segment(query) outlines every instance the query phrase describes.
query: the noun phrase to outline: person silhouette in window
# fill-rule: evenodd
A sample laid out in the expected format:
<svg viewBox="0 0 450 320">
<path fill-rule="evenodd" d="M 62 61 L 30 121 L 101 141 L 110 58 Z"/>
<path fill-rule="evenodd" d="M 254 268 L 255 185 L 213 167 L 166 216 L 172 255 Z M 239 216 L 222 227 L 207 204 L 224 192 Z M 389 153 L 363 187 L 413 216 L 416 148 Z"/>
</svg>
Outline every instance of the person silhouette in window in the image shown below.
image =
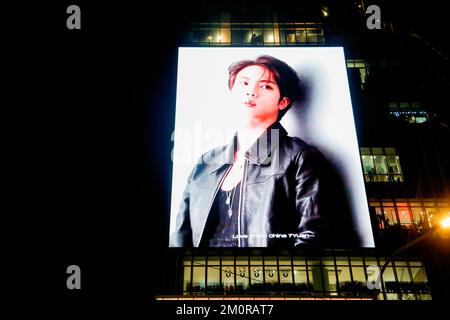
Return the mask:
<svg viewBox="0 0 450 320">
<path fill-rule="evenodd" d="M 251 43 L 252 45 L 256 45 L 257 41 L 257 37 L 256 33 L 253 33 L 252 37 L 251 38 Z"/>
</svg>

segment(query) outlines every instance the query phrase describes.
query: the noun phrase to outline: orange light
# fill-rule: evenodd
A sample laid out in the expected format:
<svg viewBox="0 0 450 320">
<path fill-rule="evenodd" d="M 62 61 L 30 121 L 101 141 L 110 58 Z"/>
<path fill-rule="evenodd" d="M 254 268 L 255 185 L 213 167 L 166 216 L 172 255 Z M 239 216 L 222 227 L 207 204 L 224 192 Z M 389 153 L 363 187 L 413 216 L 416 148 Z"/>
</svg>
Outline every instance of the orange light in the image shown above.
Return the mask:
<svg viewBox="0 0 450 320">
<path fill-rule="evenodd" d="M 444 218 L 444 219 L 440 221 L 440 224 L 441 228 L 446 229 L 450 227 L 450 213 L 448 213 L 448 216 Z"/>
</svg>

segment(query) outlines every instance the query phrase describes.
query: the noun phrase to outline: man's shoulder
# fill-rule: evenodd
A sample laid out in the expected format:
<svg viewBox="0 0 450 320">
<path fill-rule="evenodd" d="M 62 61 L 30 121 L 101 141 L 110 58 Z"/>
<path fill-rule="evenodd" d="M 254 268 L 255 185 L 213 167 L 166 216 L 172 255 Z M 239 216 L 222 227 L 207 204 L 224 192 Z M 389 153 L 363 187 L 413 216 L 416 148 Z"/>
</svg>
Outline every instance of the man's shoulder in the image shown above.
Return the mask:
<svg viewBox="0 0 450 320">
<path fill-rule="evenodd" d="M 305 141 L 297 137 L 287 136 L 286 136 L 283 143 L 284 147 L 288 149 L 291 153 L 296 154 L 300 154 L 306 151 L 308 153 L 312 152 L 313 153 L 317 152 L 321 152 L 315 147 L 309 144 Z"/>
</svg>

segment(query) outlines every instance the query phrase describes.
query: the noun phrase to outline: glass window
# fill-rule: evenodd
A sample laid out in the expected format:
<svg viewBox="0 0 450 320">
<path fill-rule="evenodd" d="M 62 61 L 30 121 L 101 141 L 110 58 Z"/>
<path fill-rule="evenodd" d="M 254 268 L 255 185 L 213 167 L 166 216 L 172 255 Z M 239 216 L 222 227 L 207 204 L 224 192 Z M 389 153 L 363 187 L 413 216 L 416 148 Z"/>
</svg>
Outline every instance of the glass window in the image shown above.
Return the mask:
<svg viewBox="0 0 450 320">
<path fill-rule="evenodd" d="M 259 28 L 254 28 L 253 27 L 252 32 L 250 39 L 250 43 L 254 45 L 262 45 L 263 43 L 263 29 Z"/>
<path fill-rule="evenodd" d="M 194 266 L 197 265 L 205 265 L 206 263 L 206 257 L 202 256 L 195 256 L 193 260 Z"/>
<path fill-rule="evenodd" d="M 324 43 L 325 41 L 325 37 L 323 31 L 323 29 L 319 29 L 319 31 L 317 35 L 317 41 L 321 43 Z"/>
<path fill-rule="evenodd" d="M 426 117 L 416 117 L 415 119 L 415 123 L 423 123 L 427 121 L 429 119 Z"/>
<path fill-rule="evenodd" d="M 346 266 L 341 265 L 337 266 L 337 271 L 339 283 L 339 291 L 342 293 L 346 293 L 351 292 L 353 291 L 352 286 L 352 282 L 350 272 L 350 268 L 347 266 Z"/>
<path fill-rule="evenodd" d="M 280 44 L 291 45 L 307 43 L 324 43 L 325 39 L 323 29 L 320 23 L 268 23 L 227 23 L 204 23 L 192 24 L 190 28 L 184 33 L 184 43 L 188 44 L 205 45 L 228 45 L 232 44 L 243 45 L 271 45 Z M 358 69 L 367 70 L 364 67 Z"/>
<path fill-rule="evenodd" d="M 248 289 L 249 281 L 248 267 L 246 266 L 236 266 L 236 273 L 237 271 L 236 278 L 236 290 L 239 292 Z"/>
<path fill-rule="evenodd" d="M 308 282 L 307 274 L 305 266 L 294 266 L 294 268 L 293 273 L 294 271 L 295 290 L 301 292 L 306 292 L 310 290 Z"/>
<path fill-rule="evenodd" d="M 303 257 L 293 257 L 293 264 L 296 265 L 305 265 L 306 263 L 306 259 Z"/>
<path fill-rule="evenodd" d="M 290 267 L 291 263 L 291 257 L 280 256 L 279 258 L 278 256 L 278 263 L 280 266 L 283 265 L 289 265 Z"/>
<path fill-rule="evenodd" d="M 198 39 L 199 43 L 202 44 L 208 44 L 212 41 L 212 37 L 209 29 L 202 29 L 197 31 Z"/>
<path fill-rule="evenodd" d="M 267 45 L 273 45 L 275 41 L 274 34 L 274 33 L 273 29 L 264 29 L 264 44 Z"/>
<path fill-rule="evenodd" d="M 373 156 L 369 155 L 362 155 L 362 159 L 364 171 L 365 174 L 374 174 L 374 167 Z"/>
<path fill-rule="evenodd" d="M 366 83 L 367 72 L 366 69 L 362 68 L 359 69 L 361 82 L 362 84 Z"/>
<path fill-rule="evenodd" d="M 433 223 L 433 220 L 438 221 L 441 214 L 450 211 L 450 208 L 446 207 L 437 207 L 431 199 L 424 199 L 424 201 L 418 201 L 418 199 L 410 199 L 409 204 L 409 207 L 407 199 L 396 199 L 395 202 L 384 199 L 382 201 L 383 208 L 380 207 L 378 202 L 371 198 L 369 202 L 371 208 L 374 212 L 380 229 L 384 229 L 390 226 L 399 224 L 405 228 L 428 229 L 432 227 Z M 445 202 L 438 202 L 444 204 L 448 204 Z M 421 204 L 429 206 L 422 207 Z"/>
<path fill-rule="evenodd" d="M 263 270 L 262 266 L 261 266 L 255 265 L 257 266 L 251 266 L 250 270 L 251 272 L 250 276 L 251 282 L 257 282 L 255 283 L 263 282 L 263 277 L 262 270 Z"/>
<path fill-rule="evenodd" d="M 272 265 L 276 266 L 277 264 L 277 257 L 271 256 L 269 257 L 265 257 L 264 260 L 265 265 Z"/>
<path fill-rule="evenodd" d="M 205 288 L 205 277 L 206 273 L 205 272 L 206 268 L 203 266 L 194 266 L 193 270 L 192 283 L 192 291 L 195 292 L 204 292 Z"/>
<path fill-rule="evenodd" d="M 365 181 L 368 182 L 403 182 L 403 177 L 399 159 L 399 157 L 396 153 L 396 149 L 392 147 L 383 148 L 379 147 L 373 148 L 361 148 L 361 157 L 363 166 Z"/>
<path fill-rule="evenodd" d="M 222 267 L 222 284 L 224 291 L 234 291 L 234 266 L 227 265 Z"/>
<path fill-rule="evenodd" d="M 380 229 L 384 229 L 388 227 L 387 222 L 381 208 L 380 207 L 376 207 L 375 209 L 377 221 Z"/>
<path fill-rule="evenodd" d="M 241 30 L 237 30 L 233 29 L 231 32 L 231 40 L 233 44 L 242 44 L 244 42 L 243 39 L 243 32 Z"/>
<path fill-rule="evenodd" d="M 212 266 L 211 265 L 215 266 L 219 266 L 220 264 L 220 257 L 208 257 L 208 266 Z"/>
<path fill-rule="evenodd" d="M 394 273 L 392 262 L 388 264 L 388 265 L 384 271 L 382 276 L 386 292 L 389 293 L 397 292 L 398 288 Z M 380 264 L 384 264 L 385 261 L 384 261 L 380 259 Z"/>
<path fill-rule="evenodd" d="M 221 292 L 220 277 L 220 268 L 219 266 L 215 266 L 213 267 L 208 267 L 207 272 L 207 291 L 210 292 Z"/>
<path fill-rule="evenodd" d="M 398 207 L 398 212 L 400 223 L 400 224 L 409 226 L 412 224 L 411 217 L 411 213 L 410 213 L 408 208 L 406 207 Z"/>
<path fill-rule="evenodd" d="M 186 291 L 190 291 L 191 289 L 191 267 L 184 267 L 183 285 L 183 290 Z"/>
<path fill-rule="evenodd" d="M 322 258 L 322 265 L 329 266 L 333 266 L 334 268 L 334 261 L 333 257 L 326 257 Z"/>
<path fill-rule="evenodd" d="M 301 29 L 297 28 L 295 32 L 295 36 L 297 44 L 298 43 L 304 43 L 308 42 L 307 34 L 305 29 Z"/>
<path fill-rule="evenodd" d="M 399 161 L 399 157 L 395 155 L 388 155 L 387 158 L 388 170 L 390 174 L 402 174 L 400 165 Z"/>
<path fill-rule="evenodd" d="M 425 229 L 429 228 L 428 222 L 426 218 L 426 215 L 424 211 L 421 207 L 411 207 L 412 213 L 413 218 L 415 226 L 418 229 Z"/>
<path fill-rule="evenodd" d="M 188 258 L 184 258 L 183 263 L 184 266 L 191 266 L 192 259 L 190 258 L 192 257 L 186 257 Z"/>
<path fill-rule="evenodd" d="M 352 264 L 352 272 L 354 284 L 355 289 L 356 287 L 356 292 L 363 292 L 367 289 L 365 271 L 363 266 L 353 266 Z"/>
<path fill-rule="evenodd" d="M 411 266 L 411 272 L 413 280 L 416 283 L 427 283 L 427 279 L 425 271 L 423 267 L 421 267 Z"/>
<path fill-rule="evenodd" d="M 308 265 L 320 265 L 320 258 L 318 257 L 308 257 L 307 260 L 308 261 Z"/>
<path fill-rule="evenodd" d="M 280 283 L 287 284 L 292 284 L 293 279 L 292 278 L 292 269 L 290 265 L 284 265 L 279 267 L 280 277 Z"/>
<path fill-rule="evenodd" d="M 251 266 L 250 271 L 250 280 L 251 290 L 254 291 L 262 291 L 263 289 L 263 282 L 264 284 L 263 277 L 263 269 L 262 265 L 254 265 L 256 266 Z"/>
<path fill-rule="evenodd" d="M 400 102 L 400 108 L 407 109 L 411 108 L 410 107 L 410 103 L 408 102 Z"/>
<path fill-rule="evenodd" d="M 346 257 L 340 256 L 342 257 L 336 257 L 335 260 L 336 258 L 336 263 L 337 265 L 341 265 L 348 266 L 349 262 L 348 264 L 348 258 Z"/>
<path fill-rule="evenodd" d="M 399 282 L 409 282 L 413 280 L 410 277 L 408 267 L 406 263 L 407 262 L 400 262 L 396 261 L 395 263 L 397 276 Z"/>
<path fill-rule="evenodd" d="M 221 30 L 218 28 L 213 28 L 215 29 L 211 29 L 211 40 L 209 41 L 216 43 L 220 43 L 222 40 Z"/>
<path fill-rule="evenodd" d="M 250 264 L 253 265 L 262 265 L 262 257 L 258 256 L 253 256 L 251 257 L 250 258 Z"/>
<path fill-rule="evenodd" d="M 439 215 L 437 209 L 433 207 L 434 208 L 425 208 L 425 211 L 428 217 L 429 223 L 432 228 L 434 226 Z"/>
<path fill-rule="evenodd" d="M 222 257 L 222 265 L 229 265 L 234 266 L 234 257 Z"/>
<path fill-rule="evenodd" d="M 291 28 L 287 29 L 286 29 L 284 33 L 285 33 L 285 37 L 287 44 L 296 44 L 296 36 L 295 29 Z"/>
<path fill-rule="evenodd" d="M 324 270 L 324 272 L 327 272 L 327 280 L 325 288 L 325 291 L 333 292 L 333 294 L 336 294 L 337 288 L 337 282 L 336 271 L 334 266 L 326 266 Z"/>
<path fill-rule="evenodd" d="M 376 148 L 371 148 L 372 152 L 372 154 L 377 155 L 382 155 L 383 153 L 383 148 L 379 148 L 375 147 Z"/>
<path fill-rule="evenodd" d="M 242 30 L 242 35 L 243 43 L 249 45 L 247 44 L 251 44 L 252 38 L 252 33 L 253 35 L 251 28 L 243 27 Z"/>
<path fill-rule="evenodd" d="M 361 257 L 356 257 L 352 256 L 351 258 L 350 256 L 351 265 L 354 266 L 363 266 L 363 258 Z"/>
<path fill-rule="evenodd" d="M 324 267 L 323 268 L 319 265 L 315 264 L 311 265 L 308 265 L 308 269 L 310 270 L 312 276 L 310 279 L 310 281 L 313 287 L 314 291 L 319 292 L 325 291 L 325 289 L 329 287 L 328 282 L 328 268 Z"/>
<path fill-rule="evenodd" d="M 399 295 L 396 293 L 386 293 L 386 299 L 389 300 L 399 300 Z"/>
<path fill-rule="evenodd" d="M 376 173 L 379 174 L 387 174 L 388 172 L 386 161 L 386 156 L 382 156 L 378 155 L 379 156 L 374 156 L 373 158 L 375 166 Z"/>
<path fill-rule="evenodd" d="M 267 266 L 266 264 L 265 269 L 265 281 L 266 285 L 272 286 L 278 283 L 278 278 L 277 267 L 275 266 Z"/>
<path fill-rule="evenodd" d="M 392 207 L 384 207 L 384 214 L 387 225 L 392 226 L 398 224 L 397 216 L 394 208 Z"/>
<path fill-rule="evenodd" d="M 386 147 L 385 150 L 385 154 L 394 155 L 398 154 L 397 153 L 395 148 L 390 147 Z"/>
<path fill-rule="evenodd" d="M 411 278 L 407 264 L 404 262 L 395 262 L 396 268 L 396 272 L 398 280 L 398 286 L 399 290 L 403 293 L 402 297 L 402 300 L 410 300 L 415 299 L 414 292 L 414 285 Z"/>
<path fill-rule="evenodd" d="M 229 28 L 221 28 L 220 31 L 220 42 L 223 44 L 227 44 L 229 45 L 231 41 L 231 32 Z"/>
</svg>

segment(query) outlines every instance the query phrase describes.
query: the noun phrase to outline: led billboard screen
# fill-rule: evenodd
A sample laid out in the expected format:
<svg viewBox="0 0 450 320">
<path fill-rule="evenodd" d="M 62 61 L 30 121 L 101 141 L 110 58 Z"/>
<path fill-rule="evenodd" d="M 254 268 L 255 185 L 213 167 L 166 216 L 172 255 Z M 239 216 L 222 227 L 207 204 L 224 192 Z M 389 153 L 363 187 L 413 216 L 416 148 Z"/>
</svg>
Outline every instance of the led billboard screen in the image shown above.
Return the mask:
<svg viewBox="0 0 450 320">
<path fill-rule="evenodd" d="M 301 48 L 179 48 L 175 129 L 173 136 L 174 145 L 172 153 L 173 166 L 169 247 L 268 247 L 287 248 L 306 246 L 329 248 L 370 247 L 374 245 L 353 114 L 343 49 L 339 47 Z"/>
</svg>

